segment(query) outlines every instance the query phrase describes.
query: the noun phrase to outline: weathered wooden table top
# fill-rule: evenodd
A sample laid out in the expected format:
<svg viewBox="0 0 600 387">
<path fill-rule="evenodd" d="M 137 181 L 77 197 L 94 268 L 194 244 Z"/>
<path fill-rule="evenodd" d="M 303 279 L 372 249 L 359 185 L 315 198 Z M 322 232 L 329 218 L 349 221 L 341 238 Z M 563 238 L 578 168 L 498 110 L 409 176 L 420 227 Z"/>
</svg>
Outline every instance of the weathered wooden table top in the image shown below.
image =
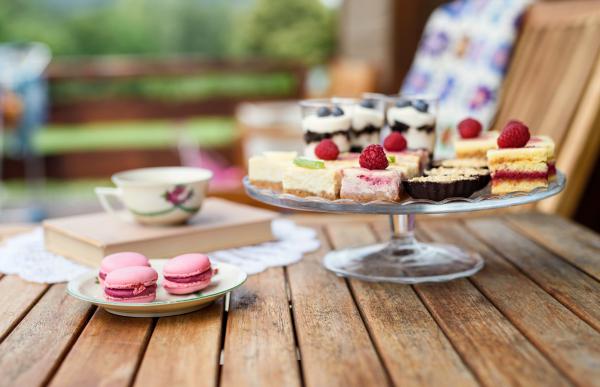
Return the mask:
<svg viewBox="0 0 600 387">
<path fill-rule="evenodd" d="M 374 243 L 388 238 L 389 229 L 385 218 L 315 216 L 303 217 L 301 221 L 317 228 L 323 247 L 292 266 L 271 269 L 249 278 L 245 285 L 206 309 L 186 315 L 154 319 L 118 317 L 68 295 L 65 283 L 50 285 L 27 283 L 12 274 L 0 279 L 0 386 L 9 386 L 215 386 L 413 386 L 488 386 L 521 385 L 525 386 L 600 385 L 600 236 L 571 222 L 544 214 L 521 214 L 459 218 L 417 218 L 417 235 L 420 240 L 447 242 L 478 251 L 485 259 L 485 268 L 469 279 L 410 286 L 339 278 L 322 268 L 321 259 L 328 250 Z"/>
</svg>

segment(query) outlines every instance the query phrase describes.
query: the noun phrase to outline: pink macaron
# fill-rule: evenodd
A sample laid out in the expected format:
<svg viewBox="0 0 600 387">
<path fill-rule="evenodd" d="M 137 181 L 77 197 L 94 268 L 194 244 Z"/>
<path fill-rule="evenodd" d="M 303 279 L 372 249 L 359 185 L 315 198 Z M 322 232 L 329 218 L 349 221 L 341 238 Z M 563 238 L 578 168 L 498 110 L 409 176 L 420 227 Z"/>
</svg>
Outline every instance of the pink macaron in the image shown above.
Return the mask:
<svg viewBox="0 0 600 387">
<path fill-rule="evenodd" d="M 187 294 L 192 293 L 207 287 L 210 283 L 213 276 L 217 274 L 217 269 L 212 269 L 210 260 L 206 255 L 200 254 L 185 254 L 173 258 L 164 265 L 163 270 L 164 279 L 162 285 L 169 293 L 176 294 Z"/>
<path fill-rule="evenodd" d="M 106 256 L 101 262 L 99 274 L 98 278 L 101 286 L 104 288 L 104 280 L 109 273 L 117 269 L 134 266 L 144 266 L 149 267 L 151 266 L 147 258 L 141 254 L 133 252 L 121 252 Z"/>
<path fill-rule="evenodd" d="M 133 266 L 114 270 L 107 275 L 105 279 L 104 297 L 107 301 L 127 303 L 145 303 L 152 302 L 156 297 L 158 274 L 153 268 L 144 266 Z"/>
</svg>

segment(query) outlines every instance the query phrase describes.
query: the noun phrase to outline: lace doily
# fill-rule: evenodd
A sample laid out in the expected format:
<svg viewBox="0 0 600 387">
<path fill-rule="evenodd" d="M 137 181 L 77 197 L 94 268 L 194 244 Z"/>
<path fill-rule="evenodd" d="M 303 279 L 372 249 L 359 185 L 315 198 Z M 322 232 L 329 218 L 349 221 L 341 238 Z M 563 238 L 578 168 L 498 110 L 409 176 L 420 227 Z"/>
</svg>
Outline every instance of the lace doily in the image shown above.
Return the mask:
<svg viewBox="0 0 600 387">
<path fill-rule="evenodd" d="M 290 265 L 297 262 L 302 258 L 303 254 L 317 250 L 320 246 L 316 231 L 310 228 L 300 227 L 290 220 L 284 219 L 277 219 L 272 222 L 272 231 L 277 241 L 257 245 L 218 251 L 207 254 L 211 260 L 228 263 L 237 266 L 250 275 L 259 273 L 270 267 Z M 46 251 L 44 245 L 44 235 L 42 227 L 38 227 L 31 232 L 18 235 L 7 240 L 4 246 L 0 246 L 0 273 L 9 274 L 17 274 L 25 281 L 41 283 L 55 283 L 69 281 L 90 270 L 90 268 L 76 263 L 56 254 Z"/>
</svg>

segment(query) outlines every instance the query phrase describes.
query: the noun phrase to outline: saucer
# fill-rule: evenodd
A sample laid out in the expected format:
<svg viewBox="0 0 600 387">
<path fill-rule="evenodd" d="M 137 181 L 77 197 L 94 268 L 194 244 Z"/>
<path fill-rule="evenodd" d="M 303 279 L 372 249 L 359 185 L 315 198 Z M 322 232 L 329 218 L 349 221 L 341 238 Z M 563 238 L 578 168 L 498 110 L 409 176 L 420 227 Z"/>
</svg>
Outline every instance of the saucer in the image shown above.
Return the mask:
<svg viewBox="0 0 600 387">
<path fill-rule="evenodd" d="M 99 269 L 93 269 L 68 283 L 67 289 L 70 294 L 75 297 L 103 308 L 108 312 L 118 315 L 130 317 L 162 317 L 171 316 L 193 312 L 207 307 L 220 297 L 242 285 L 247 280 L 247 274 L 239 268 L 229 264 L 217 262 L 212 262 L 212 267 L 218 269 L 218 273 L 213 277 L 209 286 L 195 293 L 184 295 L 174 295 L 167 292 L 161 285 L 163 279 L 162 270 L 168 259 L 151 259 L 150 264 L 158 273 L 156 299 L 150 303 L 120 303 L 107 301 L 103 296 L 103 289 L 97 281 Z"/>
</svg>

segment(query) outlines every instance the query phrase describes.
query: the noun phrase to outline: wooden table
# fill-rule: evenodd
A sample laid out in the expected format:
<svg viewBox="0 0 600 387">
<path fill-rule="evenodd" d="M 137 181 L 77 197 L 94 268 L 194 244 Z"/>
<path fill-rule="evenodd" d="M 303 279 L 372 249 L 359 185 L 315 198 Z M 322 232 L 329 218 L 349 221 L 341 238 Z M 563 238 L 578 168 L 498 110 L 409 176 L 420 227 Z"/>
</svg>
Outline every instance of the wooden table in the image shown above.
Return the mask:
<svg viewBox="0 0 600 387">
<path fill-rule="evenodd" d="M 118 317 L 66 294 L 66 284 L 45 285 L 25 282 L 11 275 L 0 278 L 0 386 L 9 386 L 209 386 L 385 386 L 389 385 L 474 386 L 521 385 L 525 386 L 600 385 L 600 236 L 571 222 L 544 214 L 516 214 L 457 218 L 431 217 L 419 219 L 417 233 L 419 239 L 448 242 L 478 251 L 485 259 L 485 268 L 471 278 L 412 286 L 341 279 L 326 271 L 320 263 L 324 254 L 332 249 L 369 244 L 388 238 L 388 226 L 384 218 L 317 215 L 296 218 L 317 228 L 322 247 L 295 265 L 270 269 L 250 277 L 245 285 L 203 311 L 163 319 Z"/>
</svg>

